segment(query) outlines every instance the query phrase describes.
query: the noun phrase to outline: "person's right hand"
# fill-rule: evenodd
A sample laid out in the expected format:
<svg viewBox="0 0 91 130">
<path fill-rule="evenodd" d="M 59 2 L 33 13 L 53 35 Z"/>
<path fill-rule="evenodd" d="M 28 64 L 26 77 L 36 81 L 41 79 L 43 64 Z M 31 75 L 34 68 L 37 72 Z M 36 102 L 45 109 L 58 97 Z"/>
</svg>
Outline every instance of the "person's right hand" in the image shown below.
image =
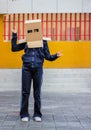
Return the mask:
<svg viewBox="0 0 91 130">
<path fill-rule="evenodd" d="M 16 25 L 12 30 L 13 33 L 17 33 Z"/>
</svg>

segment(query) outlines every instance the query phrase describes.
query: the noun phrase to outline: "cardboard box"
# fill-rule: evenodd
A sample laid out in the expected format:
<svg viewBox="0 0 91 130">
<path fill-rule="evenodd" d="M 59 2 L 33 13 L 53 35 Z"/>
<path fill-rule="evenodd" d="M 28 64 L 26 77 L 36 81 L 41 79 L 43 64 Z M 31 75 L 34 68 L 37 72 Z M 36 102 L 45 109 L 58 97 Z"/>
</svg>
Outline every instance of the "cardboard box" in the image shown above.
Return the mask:
<svg viewBox="0 0 91 130">
<path fill-rule="evenodd" d="M 42 33 L 41 20 L 39 19 L 35 20 L 29 20 L 25 21 L 25 26 L 26 40 L 29 48 L 34 48 L 43 47 L 42 37 Z"/>
</svg>

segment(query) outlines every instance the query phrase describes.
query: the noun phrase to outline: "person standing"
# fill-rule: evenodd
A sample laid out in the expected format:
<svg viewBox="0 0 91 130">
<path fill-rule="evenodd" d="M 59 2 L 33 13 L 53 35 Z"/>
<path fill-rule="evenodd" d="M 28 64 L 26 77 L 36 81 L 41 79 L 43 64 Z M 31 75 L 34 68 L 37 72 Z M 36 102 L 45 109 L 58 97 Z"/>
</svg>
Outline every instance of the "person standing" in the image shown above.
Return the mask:
<svg viewBox="0 0 91 130">
<path fill-rule="evenodd" d="M 14 29 L 12 31 L 11 47 L 12 45 L 11 50 L 14 52 L 19 51 L 24 49 L 25 52 L 22 57 L 23 64 L 22 67 L 22 88 L 21 92 L 22 96 L 21 102 L 20 115 L 21 120 L 26 122 L 29 121 L 29 113 L 28 109 L 29 105 L 29 99 L 31 86 L 31 82 L 33 79 L 33 89 L 34 105 L 34 109 L 33 118 L 34 120 L 39 122 L 42 121 L 41 103 L 41 90 L 43 74 L 43 67 L 44 59 L 51 61 L 53 61 L 63 55 L 59 52 L 58 52 L 55 54 L 51 55 L 49 50 L 48 45 L 46 40 L 43 40 L 43 47 L 35 48 L 28 48 L 27 42 L 21 43 L 22 44 L 17 44 L 17 31 L 18 30 Z"/>
</svg>

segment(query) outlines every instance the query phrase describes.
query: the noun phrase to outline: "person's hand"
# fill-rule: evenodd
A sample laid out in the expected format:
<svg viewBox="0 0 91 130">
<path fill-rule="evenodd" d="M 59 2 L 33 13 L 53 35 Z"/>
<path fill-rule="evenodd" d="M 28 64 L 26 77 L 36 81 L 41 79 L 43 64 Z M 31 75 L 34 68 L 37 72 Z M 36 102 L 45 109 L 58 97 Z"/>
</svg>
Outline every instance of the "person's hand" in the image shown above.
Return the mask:
<svg viewBox="0 0 91 130">
<path fill-rule="evenodd" d="M 17 33 L 17 31 L 16 26 L 12 29 L 12 33 Z"/>
<path fill-rule="evenodd" d="M 63 54 L 59 52 L 57 52 L 57 57 L 61 57 Z"/>
</svg>

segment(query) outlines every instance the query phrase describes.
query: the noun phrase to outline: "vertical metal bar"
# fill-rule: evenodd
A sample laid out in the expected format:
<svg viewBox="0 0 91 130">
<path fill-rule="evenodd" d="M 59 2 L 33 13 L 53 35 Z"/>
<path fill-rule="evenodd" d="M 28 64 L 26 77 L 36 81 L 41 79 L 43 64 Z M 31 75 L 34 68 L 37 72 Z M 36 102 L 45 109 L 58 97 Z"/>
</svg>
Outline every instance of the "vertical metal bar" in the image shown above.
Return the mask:
<svg viewBox="0 0 91 130">
<path fill-rule="evenodd" d="M 10 40 L 10 33 L 11 25 L 10 27 L 11 20 L 11 16 L 9 14 L 9 18 L 8 23 L 9 21 L 8 28 L 8 40 Z"/>
<path fill-rule="evenodd" d="M 56 40 L 58 40 L 58 14 L 56 12 Z"/>
<path fill-rule="evenodd" d="M 80 41 L 82 38 L 82 32 L 81 34 L 82 28 L 82 23 L 81 16 L 81 12 L 79 16 L 80 18 L 79 17 L 80 21 L 79 19 L 80 31 Z"/>
<path fill-rule="evenodd" d="M 22 23 L 23 21 L 22 26 L 22 37 L 24 40 L 24 25 L 25 19 L 25 15 L 23 13 L 23 19 Z"/>
<path fill-rule="evenodd" d="M 84 15 L 84 40 L 86 40 L 86 12 Z"/>
<path fill-rule="evenodd" d="M 91 40 L 91 12 L 89 15 L 89 40 Z"/>
<path fill-rule="evenodd" d="M 53 39 L 53 14 L 51 14 L 51 39 Z"/>
<path fill-rule="evenodd" d="M 62 12 L 60 15 L 60 40 L 62 40 Z"/>
<path fill-rule="evenodd" d="M 32 19 L 34 19 L 34 12 L 32 15 Z"/>
<path fill-rule="evenodd" d="M 20 39 L 20 14 L 18 14 L 18 39 Z"/>
<path fill-rule="evenodd" d="M 15 14 L 13 14 L 13 28 L 15 28 Z"/>
<path fill-rule="evenodd" d="M 27 20 L 29 20 L 29 12 L 27 15 Z"/>
<path fill-rule="evenodd" d="M 67 38 L 67 12 L 65 15 L 65 41 Z"/>
<path fill-rule="evenodd" d="M 76 40 L 77 35 L 76 32 L 76 21 L 77 23 L 76 16 L 76 12 L 75 15 L 75 19 L 74 23 L 75 21 L 74 32 L 74 39 Z"/>
<path fill-rule="evenodd" d="M 46 37 L 48 37 L 48 12 L 46 15 Z"/>
<path fill-rule="evenodd" d="M 6 40 L 6 16 L 4 16 L 4 40 Z"/>
<path fill-rule="evenodd" d="M 42 33 L 44 37 L 44 23 L 43 25 L 44 22 L 43 17 L 43 13 L 41 14 L 42 24 Z"/>
<path fill-rule="evenodd" d="M 39 14 L 37 12 L 37 19 L 39 19 Z"/>
<path fill-rule="evenodd" d="M 72 40 L 72 13 L 70 13 L 70 40 Z"/>
</svg>

